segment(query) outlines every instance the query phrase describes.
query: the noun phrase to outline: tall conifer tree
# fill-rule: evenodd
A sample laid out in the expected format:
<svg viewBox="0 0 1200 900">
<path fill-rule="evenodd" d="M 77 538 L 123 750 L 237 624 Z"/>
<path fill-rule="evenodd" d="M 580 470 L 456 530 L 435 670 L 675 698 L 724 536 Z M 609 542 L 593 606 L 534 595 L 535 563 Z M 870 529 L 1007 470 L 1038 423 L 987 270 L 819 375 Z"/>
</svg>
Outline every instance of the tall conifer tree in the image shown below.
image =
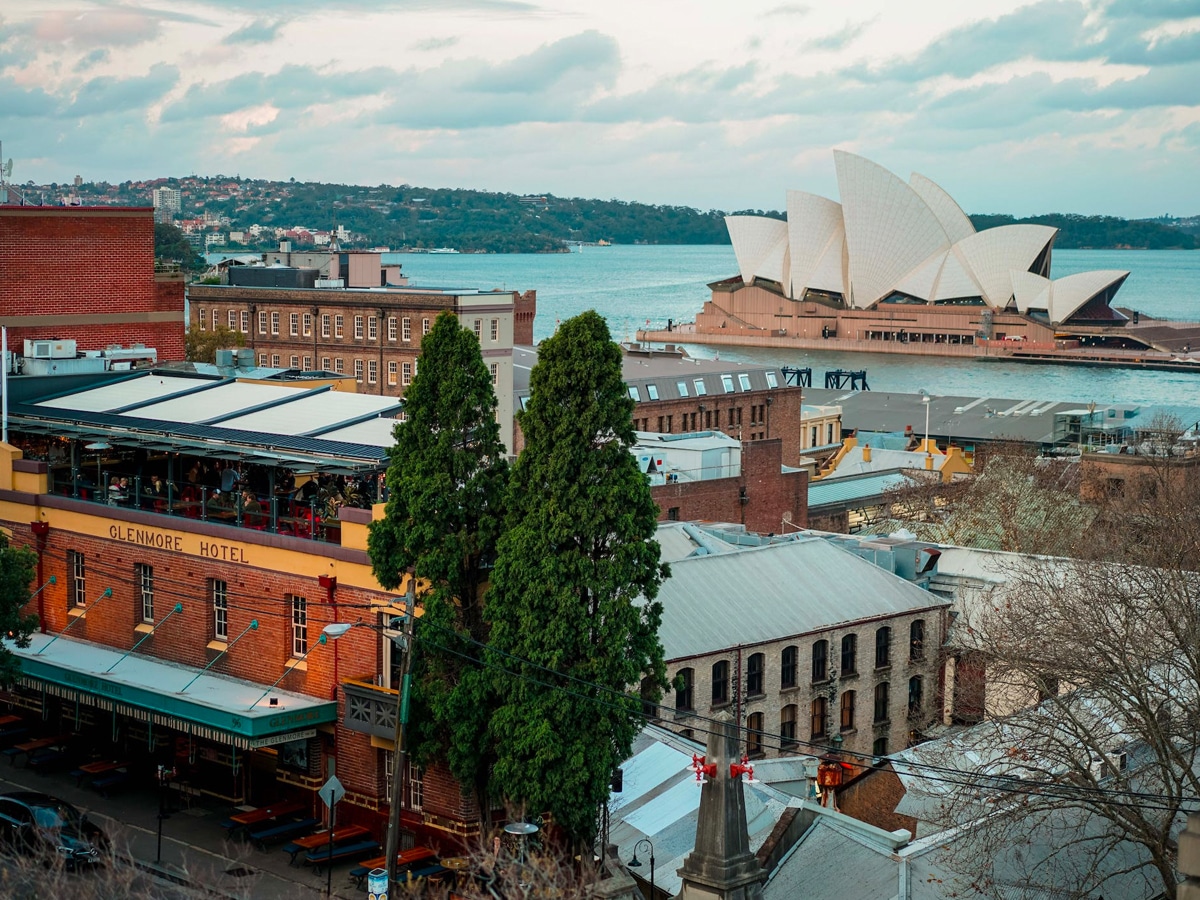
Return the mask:
<svg viewBox="0 0 1200 900">
<path fill-rule="evenodd" d="M 442 312 L 422 342 L 421 365 L 405 395 L 406 420 L 396 426 L 388 476 L 389 496 L 385 518 L 372 524 L 368 545 L 375 575 L 384 588 L 396 589 L 410 567 L 419 582 L 418 598 L 423 613 L 413 692 L 412 739 L 418 759 L 445 758 L 458 781 L 475 792 L 483 815 L 487 815 L 489 680 L 485 669 L 469 661 L 481 652 L 475 642 L 487 641 L 487 630 L 482 611 L 487 581 L 494 558 L 508 467 L 495 413 L 498 404 L 477 338 L 450 312 Z"/>
<path fill-rule="evenodd" d="M 662 609 L 654 600 L 666 571 L 655 538 L 657 510 L 633 453 L 632 403 L 622 379 L 621 354 L 601 316 L 591 310 L 562 324 L 556 334 L 539 345 L 539 362 L 531 372 L 529 406 L 518 418 L 526 441 L 509 480 L 508 515 L 485 614 L 491 624 L 491 663 L 510 672 L 495 675 L 499 703 L 492 720 L 496 789 L 507 802 L 523 805 L 530 815 L 549 811 L 575 842 L 583 844 L 594 837 L 599 807 L 606 801 L 615 767 L 627 756 L 641 724 L 641 705 L 635 694 L 642 683 L 653 686 L 654 701 L 665 684 L 663 652 L 657 633 Z"/>
</svg>

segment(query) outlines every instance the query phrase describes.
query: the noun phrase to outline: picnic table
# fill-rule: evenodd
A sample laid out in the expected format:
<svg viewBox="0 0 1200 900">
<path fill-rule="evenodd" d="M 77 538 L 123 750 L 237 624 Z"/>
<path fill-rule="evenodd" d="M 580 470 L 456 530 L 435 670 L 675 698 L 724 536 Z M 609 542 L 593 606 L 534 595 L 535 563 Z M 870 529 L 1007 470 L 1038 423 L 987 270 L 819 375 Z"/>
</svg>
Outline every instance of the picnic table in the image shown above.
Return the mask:
<svg viewBox="0 0 1200 900">
<path fill-rule="evenodd" d="M 111 773 L 117 773 L 127 769 L 129 763 L 124 760 L 98 760 L 78 767 L 74 773 L 77 779 L 77 784 L 81 784 L 86 780 L 90 780 Z"/>
<path fill-rule="evenodd" d="M 306 809 L 305 805 L 297 801 L 288 800 L 276 803 L 269 806 L 245 811 L 232 815 L 226 820 L 221 823 L 229 832 L 231 836 L 245 834 L 254 826 L 285 816 L 300 812 Z"/>
<path fill-rule="evenodd" d="M 21 743 L 2 752 L 10 758 L 10 764 L 15 766 L 17 758 L 30 755 L 44 749 L 60 745 L 69 739 L 69 735 L 65 736 L 60 735 L 56 737 L 49 737 L 36 739 Z"/>
<path fill-rule="evenodd" d="M 397 854 L 397 872 L 407 866 L 420 862 L 433 859 L 437 856 L 436 851 L 428 847 L 415 847 L 408 850 L 402 851 Z M 385 867 L 387 859 L 386 854 L 371 859 L 360 861 L 357 867 L 351 869 L 349 875 L 356 882 L 356 887 L 361 888 L 364 881 L 371 870 Z"/>
<path fill-rule="evenodd" d="M 318 849 L 327 846 L 330 842 L 330 834 L 327 829 L 295 840 L 284 846 L 283 851 L 291 853 L 291 863 L 294 864 L 298 856 L 302 852 Z M 360 825 L 351 825 L 335 829 L 332 836 L 332 842 L 336 844 L 365 837 L 370 834 L 369 829 Z"/>
<path fill-rule="evenodd" d="M 0 716 L 0 728 L 4 728 L 8 726 L 16 724 L 22 721 L 21 717 L 19 715 L 9 714 L 8 715 Z"/>
</svg>

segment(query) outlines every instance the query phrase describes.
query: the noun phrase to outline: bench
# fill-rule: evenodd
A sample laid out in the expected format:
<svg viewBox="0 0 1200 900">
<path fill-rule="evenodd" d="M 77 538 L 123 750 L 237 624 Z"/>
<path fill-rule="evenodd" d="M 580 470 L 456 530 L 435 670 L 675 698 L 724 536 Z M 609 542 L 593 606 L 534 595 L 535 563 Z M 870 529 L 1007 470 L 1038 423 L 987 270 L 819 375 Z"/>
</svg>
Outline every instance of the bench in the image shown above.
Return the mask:
<svg viewBox="0 0 1200 900">
<path fill-rule="evenodd" d="M 270 825 L 249 832 L 248 838 L 265 851 L 267 843 L 272 841 L 288 839 L 307 832 L 320 823 L 316 818 L 309 817 Z"/>
<path fill-rule="evenodd" d="M 380 846 L 377 841 L 372 839 L 338 845 L 334 845 L 332 855 L 328 847 L 310 851 L 305 855 L 305 862 L 313 866 L 314 872 L 319 874 L 323 866 L 330 865 L 334 862 L 351 858 L 370 852 L 378 851 Z"/>
<path fill-rule="evenodd" d="M 108 797 L 108 789 L 118 787 L 125 784 L 130 779 L 126 772 L 116 771 L 93 779 L 90 783 L 91 787 L 95 789 L 104 797 Z"/>
<path fill-rule="evenodd" d="M 437 854 L 431 847 L 415 847 L 397 854 L 397 870 L 398 874 L 413 864 L 436 858 Z M 360 861 L 359 865 L 351 870 L 349 875 L 355 882 L 357 888 L 361 889 L 365 879 L 372 869 L 386 867 L 386 855 L 375 858 Z"/>
<path fill-rule="evenodd" d="M 68 762 L 70 757 L 66 749 L 61 747 L 51 747 L 36 751 L 28 756 L 26 767 L 43 774 L 55 770 Z"/>
<path fill-rule="evenodd" d="M 411 868 L 406 872 L 406 881 L 416 881 L 422 879 L 437 879 L 447 874 L 451 871 L 437 862 L 418 867 Z"/>
<path fill-rule="evenodd" d="M 298 838 L 282 847 L 283 851 L 290 854 L 289 865 L 294 865 L 298 855 L 302 852 L 319 849 L 328 846 L 330 839 L 328 830 Z M 359 842 L 370 837 L 369 829 L 359 825 L 352 825 L 338 828 L 333 832 L 333 844 L 346 844 L 352 841 Z"/>
</svg>

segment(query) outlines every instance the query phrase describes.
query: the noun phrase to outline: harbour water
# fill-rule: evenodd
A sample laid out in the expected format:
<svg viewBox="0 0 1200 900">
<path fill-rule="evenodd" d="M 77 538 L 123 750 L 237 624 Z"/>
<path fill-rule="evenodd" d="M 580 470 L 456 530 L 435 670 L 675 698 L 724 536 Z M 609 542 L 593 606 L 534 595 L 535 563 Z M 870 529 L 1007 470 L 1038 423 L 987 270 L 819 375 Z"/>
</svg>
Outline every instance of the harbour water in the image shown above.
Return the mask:
<svg viewBox="0 0 1200 900">
<path fill-rule="evenodd" d="M 668 320 L 691 321 L 709 295 L 706 283 L 736 274 L 737 266 L 731 246 L 596 246 L 567 254 L 470 255 L 388 254 L 385 259 L 401 263 L 412 285 L 538 291 L 536 340 L 552 333 L 557 321 L 593 307 L 607 318 L 615 339 L 629 339 L 647 322 L 661 328 Z M 927 390 L 934 394 L 1136 404 L 1172 411 L 1191 421 L 1200 407 L 1200 374 L 990 361 L 967 358 L 911 358 L 889 355 L 720 348 L 721 358 L 762 364 L 812 367 L 815 384 L 820 384 L 827 369 L 867 370 L 872 389 L 900 392 Z M 1053 278 L 1091 269 L 1126 269 L 1132 273 L 1118 295 L 1116 304 L 1164 319 L 1200 321 L 1200 251 L 1119 251 L 1061 250 L 1053 253 Z M 688 352 L 703 357 L 715 356 L 716 348 L 691 345 Z"/>
</svg>

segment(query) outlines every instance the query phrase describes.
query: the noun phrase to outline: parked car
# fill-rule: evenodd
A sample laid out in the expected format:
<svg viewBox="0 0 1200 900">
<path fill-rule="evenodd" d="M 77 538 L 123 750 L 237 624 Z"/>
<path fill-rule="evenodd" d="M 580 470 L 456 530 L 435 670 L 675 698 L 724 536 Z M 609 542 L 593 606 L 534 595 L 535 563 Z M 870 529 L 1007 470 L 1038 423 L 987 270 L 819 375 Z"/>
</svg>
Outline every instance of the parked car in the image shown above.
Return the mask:
<svg viewBox="0 0 1200 900">
<path fill-rule="evenodd" d="M 88 867 L 102 862 L 109 843 L 102 829 L 69 803 L 44 793 L 22 791 L 0 795 L 0 843 L 17 853 L 60 859 L 69 868 Z"/>
</svg>

